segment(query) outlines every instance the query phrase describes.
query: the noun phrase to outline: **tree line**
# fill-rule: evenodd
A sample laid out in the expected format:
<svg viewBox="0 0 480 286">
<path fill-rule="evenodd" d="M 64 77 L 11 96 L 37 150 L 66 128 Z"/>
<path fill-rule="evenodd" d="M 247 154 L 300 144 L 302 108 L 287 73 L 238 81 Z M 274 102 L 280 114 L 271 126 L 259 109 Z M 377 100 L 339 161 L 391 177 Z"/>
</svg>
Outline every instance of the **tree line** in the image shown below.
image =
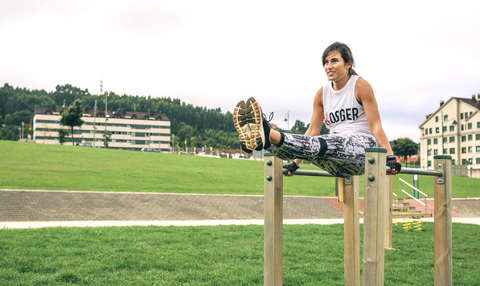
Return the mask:
<svg viewBox="0 0 480 286">
<path fill-rule="evenodd" d="M 27 134 L 34 135 L 29 122 L 33 119 L 35 106 L 49 106 L 53 104 L 60 106 L 73 106 L 76 99 L 80 100 L 82 108 L 87 107 L 93 109 L 96 101 L 99 109 L 105 109 L 104 98 L 108 96 L 108 107 L 112 110 L 125 109 L 129 111 L 147 112 L 151 111 L 165 113 L 171 122 L 171 133 L 176 136 L 171 138 L 171 142 L 175 141 L 175 145 L 183 147 L 187 140 L 187 147 L 213 147 L 221 149 L 240 149 L 238 135 L 233 126 L 233 114 L 229 111 L 223 114 L 221 108 L 208 109 L 183 102 L 179 99 L 167 97 L 135 96 L 125 94 L 121 95 L 111 92 L 100 95 L 91 94 L 88 90 L 75 87 L 70 84 L 57 85 L 54 91 L 47 92 L 43 90 L 14 87 L 6 83 L 0 89 L 0 139 L 7 140 L 18 140 L 20 136 L 19 129 L 24 121 L 24 138 Z M 401 138 L 390 142 L 395 153 L 403 157 L 417 154 L 418 144 L 407 138 Z M 277 128 L 277 130 L 300 134 L 305 133 L 309 126 L 297 119 L 289 131 Z M 329 133 L 323 124 L 321 134 Z"/>
</svg>

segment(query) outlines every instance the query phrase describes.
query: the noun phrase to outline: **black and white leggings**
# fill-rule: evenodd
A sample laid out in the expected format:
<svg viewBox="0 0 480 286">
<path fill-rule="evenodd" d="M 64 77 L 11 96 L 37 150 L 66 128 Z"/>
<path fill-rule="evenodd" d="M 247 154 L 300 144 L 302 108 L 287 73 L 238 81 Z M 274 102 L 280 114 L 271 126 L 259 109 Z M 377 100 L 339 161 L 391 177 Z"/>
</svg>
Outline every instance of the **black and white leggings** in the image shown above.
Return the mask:
<svg viewBox="0 0 480 286">
<path fill-rule="evenodd" d="M 271 145 L 267 150 L 275 156 L 285 160 L 292 160 L 297 158 L 307 160 L 322 169 L 335 176 L 342 177 L 365 174 L 365 148 L 378 147 L 378 144 L 373 136 L 352 134 L 327 134 L 316 136 L 311 136 L 299 134 L 292 134 L 284 133 L 283 143 L 279 146 Z"/>
</svg>

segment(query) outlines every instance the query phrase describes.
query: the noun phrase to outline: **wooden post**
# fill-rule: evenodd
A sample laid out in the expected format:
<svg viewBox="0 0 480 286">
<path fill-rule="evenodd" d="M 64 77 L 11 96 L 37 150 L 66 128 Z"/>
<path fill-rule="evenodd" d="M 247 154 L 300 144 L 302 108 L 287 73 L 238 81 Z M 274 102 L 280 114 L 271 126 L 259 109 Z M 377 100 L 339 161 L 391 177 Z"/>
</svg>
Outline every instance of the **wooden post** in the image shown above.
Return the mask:
<svg viewBox="0 0 480 286">
<path fill-rule="evenodd" d="M 363 285 L 375 286 L 383 285 L 384 281 L 384 249 L 385 231 L 384 227 L 385 219 L 385 196 L 386 156 L 386 148 L 366 148 L 365 160 L 366 160 L 365 166 L 364 211 L 364 228 L 363 251 Z"/>
<path fill-rule="evenodd" d="M 385 230 L 385 242 L 384 247 L 387 248 L 392 248 L 393 243 L 392 242 L 392 236 L 393 228 L 392 224 L 393 214 L 393 176 L 389 175 L 387 175 L 385 180 L 386 184 L 385 185 L 386 195 L 385 199 L 386 203 L 385 226 L 384 224 Z"/>
<path fill-rule="evenodd" d="M 451 156 L 445 155 L 436 155 L 434 158 L 434 168 L 443 171 L 443 176 L 435 177 L 434 190 L 434 250 L 435 284 L 437 286 L 452 285 L 452 207 L 451 192 L 452 188 L 451 183 Z"/>
<path fill-rule="evenodd" d="M 264 285 L 274 286 L 283 284 L 283 185 L 282 160 L 278 158 L 266 154 L 265 161 L 264 196 Z"/>
<path fill-rule="evenodd" d="M 351 177 L 343 178 L 343 188 L 344 192 L 343 196 L 344 206 L 344 285 L 349 286 L 360 286 L 360 257 L 359 234 L 359 179 L 356 175 Z"/>
</svg>

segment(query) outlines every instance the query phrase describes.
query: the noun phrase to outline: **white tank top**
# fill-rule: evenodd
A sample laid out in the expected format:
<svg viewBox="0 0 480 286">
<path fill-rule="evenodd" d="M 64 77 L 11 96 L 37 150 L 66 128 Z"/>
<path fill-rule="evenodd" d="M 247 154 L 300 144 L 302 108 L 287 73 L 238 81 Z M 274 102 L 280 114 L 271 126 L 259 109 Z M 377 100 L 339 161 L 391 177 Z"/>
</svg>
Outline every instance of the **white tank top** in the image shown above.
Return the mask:
<svg viewBox="0 0 480 286">
<path fill-rule="evenodd" d="M 367 119 L 362 105 L 357 100 L 355 96 L 355 86 L 359 76 L 357 75 L 352 75 L 346 85 L 340 90 L 334 90 L 332 86 L 332 82 L 328 81 L 327 85 L 323 88 L 323 94 L 324 122 L 327 128 L 330 129 L 330 133 L 344 134 L 345 133 L 352 133 L 373 136 L 369 128 Z"/>
</svg>

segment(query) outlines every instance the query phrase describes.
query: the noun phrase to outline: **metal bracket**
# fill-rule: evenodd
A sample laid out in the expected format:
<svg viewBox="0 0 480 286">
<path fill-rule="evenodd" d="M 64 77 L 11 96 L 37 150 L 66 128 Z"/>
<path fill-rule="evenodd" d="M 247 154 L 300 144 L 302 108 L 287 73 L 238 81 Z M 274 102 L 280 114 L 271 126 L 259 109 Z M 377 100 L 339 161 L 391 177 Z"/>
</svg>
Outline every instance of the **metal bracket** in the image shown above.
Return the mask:
<svg viewBox="0 0 480 286">
<path fill-rule="evenodd" d="M 352 184 L 352 180 L 351 177 L 345 177 L 344 179 L 344 183 L 347 185 L 351 185 Z"/>
<path fill-rule="evenodd" d="M 444 164 L 440 163 L 437 166 L 437 170 L 441 172 L 442 174 L 439 176 L 437 176 L 437 183 L 440 184 L 444 184 L 445 181 L 444 176 L 445 171 L 444 168 Z"/>
</svg>

